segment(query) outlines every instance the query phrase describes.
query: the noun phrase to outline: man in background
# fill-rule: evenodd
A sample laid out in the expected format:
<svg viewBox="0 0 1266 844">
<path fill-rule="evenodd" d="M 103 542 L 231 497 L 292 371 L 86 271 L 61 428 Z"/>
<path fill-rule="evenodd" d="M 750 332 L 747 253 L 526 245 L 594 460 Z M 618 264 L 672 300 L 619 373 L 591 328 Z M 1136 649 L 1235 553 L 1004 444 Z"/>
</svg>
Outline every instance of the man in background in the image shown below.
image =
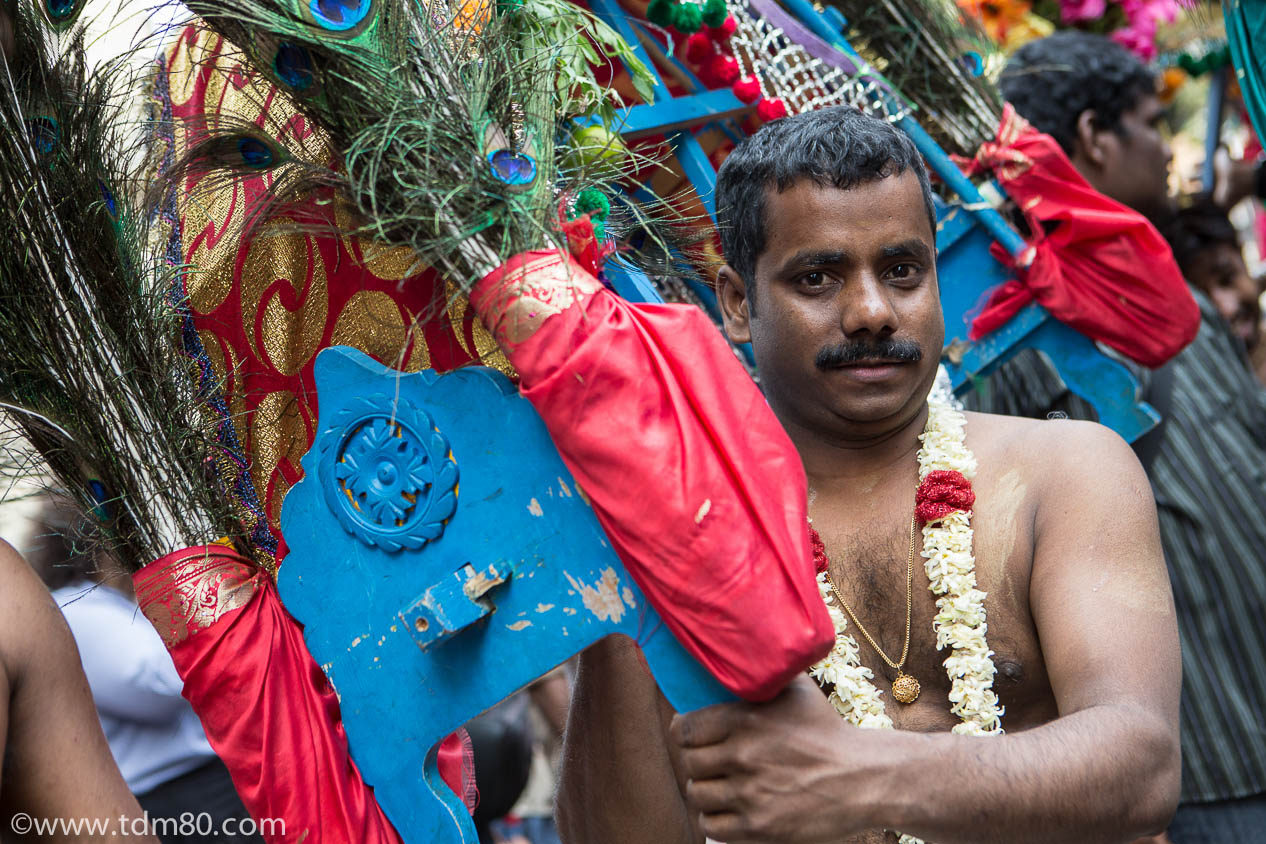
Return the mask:
<svg viewBox="0 0 1266 844">
<path fill-rule="evenodd" d="M 1181 210 L 1162 225 L 1162 232 L 1172 249 L 1185 278 L 1209 298 L 1236 338 L 1243 343 L 1245 355 L 1252 356 L 1261 341 L 1260 283 L 1251 276 L 1244 261 L 1238 235 L 1225 210 L 1207 199 L 1203 198 Z"/>
<path fill-rule="evenodd" d="M 1182 802 L 1168 834 L 1176 844 L 1266 841 L 1266 731 L 1261 729 L 1260 713 L 1266 710 L 1266 626 L 1260 622 L 1266 599 L 1266 568 L 1261 563 L 1266 537 L 1266 393 L 1244 364 L 1241 344 L 1204 290 L 1192 287 L 1202 315 L 1197 338 L 1165 366 L 1153 372 L 1136 368 L 1145 399 L 1160 411 L 1165 421 L 1135 444 L 1155 493 L 1162 539 L 1176 601 L 1182 648 Z M 1000 83 L 1005 98 L 1038 130 L 1054 136 L 1083 177 L 1097 190 L 1157 222 L 1174 213 L 1166 186 L 1170 151 L 1158 128 L 1164 117 L 1152 73 L 1132 54 L 1105 37 L 1066 30 L 1023 46 L 1009 61 Z M 1055 410 L 1083 420 L 1096 418 L 1090 404 L 1071 394 L 1045 357 L 1028 350 L 991 376 L 984 392 L 966 398 L 969 408 L 1040 418 Z"/>
</svg>

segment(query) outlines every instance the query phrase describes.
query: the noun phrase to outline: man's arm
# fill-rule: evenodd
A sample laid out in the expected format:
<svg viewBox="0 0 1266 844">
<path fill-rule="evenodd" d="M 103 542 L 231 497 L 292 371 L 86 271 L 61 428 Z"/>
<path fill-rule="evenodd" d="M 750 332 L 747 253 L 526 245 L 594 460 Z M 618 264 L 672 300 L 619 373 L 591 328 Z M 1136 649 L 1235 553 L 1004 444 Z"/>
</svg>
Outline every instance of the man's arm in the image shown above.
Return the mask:
<svg viewBox="0 0 1266 844">
<path fill-rule="evenodd" d="M 1119 438 L 1100 426 L 1066 421 L 1043 427 L 1028 451 L 1045 455 L 1035 526 L 1035 552 L 1029 598 L 1060 717 L 1043 727 L 995 738 L 861 730 L 842 723 L 813 687 L 799 680 L 771 704 L 714 707 L 674 719 L 672 731 L 691 781 L 687 794 L 693 808 L 704 815 L 704 832 L 729 844 L 825 842 L 862 829 L 891 828 L 942 844 L 988 844 L 1008 842 L 1119 842 L 1163 830 L 1176 806 L 1179 786 L 1178 703 L 1181 672 L 1175 619 L 1149 484 L 1133 454 Z"/>
<path fill-rule="evenodd" d="M 648 670 L 637 646 L 625 636 L 611 636 L 593 645 L 581 655 L 572 694 L 557 793 L 557 820 L 561 838 L 569 844 L 699 844 L 703 838 L 691 825 L 667 739 L 667 725 L 673 713 Z"/>
<path fill-rule="evenodd" d="M 34 573 L 11 547 L 0 541 L 0 669 L 7 684 L 7 695 L 0 700 L 0 708 L 7 708 L 2 784 L 0 788 L 0 829 L 7 836 L 12 816 L 19 811 L 39 820 L 84 819 L 105 823 L 109 831 L 118 832 L 121 819 L 127 819 L 128 840 L 155 844 L 155 839 L 141 832 L 140 808 L 120 774 L 103 735 L 74 641 L 59 609 Z M 68 841 L 105 841 L 110 835 L 98 826 L 96 833 L 46 835 L 39 840 Z"/>
</svg>

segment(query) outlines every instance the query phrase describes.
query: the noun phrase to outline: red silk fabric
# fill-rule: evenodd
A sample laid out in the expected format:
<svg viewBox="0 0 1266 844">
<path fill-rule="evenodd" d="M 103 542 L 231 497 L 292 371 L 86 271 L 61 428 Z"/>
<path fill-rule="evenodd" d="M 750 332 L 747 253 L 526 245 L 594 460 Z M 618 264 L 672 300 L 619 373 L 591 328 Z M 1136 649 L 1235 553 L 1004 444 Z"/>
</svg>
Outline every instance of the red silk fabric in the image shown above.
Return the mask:
<svg viewBox="0 0 1266 844">
<path fill-rule="evenodd" d="M 730 690 L 749 700 L 769 699 L 832 646 L 834 631 L 816 586 L 807 528 L 806 480 L 799 456 L 761 394 L 712 323 L 700 310 L 691 306 L 630 304 L 554 252 L 536 252 L 518 256 L 477 284 L 470 301 L 519 371 L 521 392 L 541 414 L 565 462 L 586 494 L 615 549 L 678 641 Z"/>
<path fill-rule="evenodd" d="M 139 603 L 165 640 L 184 685 L 183 694 L 197 712 L 212 747 L 230 771 L 236 789 L 253 819 L 283 818 L 285 829 L 261 827 L 269 844 L 332 842 L 336 844 L 398 844 L 402 841 L 377 804 L 349 754 L 347 738 L 339 718 L 337 696 L 303 642 L 301 626 L 283 609 L 270 577 L 222 546 L 185 549 L 154 562 L 133 576 Z M 465 770 L 461 740 L 452 735 L 441 745 L 439 763 L 444 780 L 470 803 L 473 795 L 473 772 Z"/>
<path fill-rule="evenodd" d="M 998 287 L 972 323 L 969 336 L 974 341 L 1000 327 L 1034 299 L 1059 320 L 1145 366 L 1157 368 L 1193 340 L 1199 326 L 1199 311 L 1165 240 L 1141 214 L 1101 194 L 1088 184 L 1051 136 L 1037 132 L 1007 104 L 996 140 L 983 145 L 968 170 L 992 172 L 1025 216 L 1031 231 L 1030 247 L 1017 261 L 995 244 L 994 255 L 1014 268 L 1018 278 Z"/>
</svg>

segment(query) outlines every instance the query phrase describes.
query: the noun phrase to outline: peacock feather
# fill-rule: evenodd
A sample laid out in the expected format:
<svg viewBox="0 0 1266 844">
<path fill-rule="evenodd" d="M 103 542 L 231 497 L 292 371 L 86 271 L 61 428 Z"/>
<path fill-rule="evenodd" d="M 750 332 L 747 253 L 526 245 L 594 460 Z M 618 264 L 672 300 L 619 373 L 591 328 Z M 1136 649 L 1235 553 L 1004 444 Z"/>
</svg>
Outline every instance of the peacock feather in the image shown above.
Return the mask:
<svg viewBox="0 0 1266 844">
<path fill-rule="evenodd" d="M 220 129 L 202 132 L 174 172 L 178 178 L 192 166 L 228 178 L 264 169 L 292 173 L 274 190 L 278 202 L 322 184 L 353 210 L 356 237 L 411 249 L 421 264 L 432 266 L 467 288 L 511 255 L 556 242 L 560 208 L 585 189 L 602 191 L 622 206 L 610 216 L 629 232 L 653 233 L 642 242 L 665 243 L 661 219 L 671 219 L 671 205 L 639 206 L 614 187 L 648 164 L 621 146 L 575 154 L 571 121 L 610 123 L 616 114 L 609 93 L 594 82 L 587 66 L 608 54 L 624 58 L 634 69 L 634 78 L 649 101 L 651 78 L 619 37 L 587 11 L 564 0 L 462 0 L 457 6 L 408 0 L 191 0 L 187 6 L 242 51 L 245 63 L 280 87 L 328 136 L 340 159 L 322 168 L 295 162 L 266 138 Z"/>
<path fill-rule="evenodd" d="M 172 550 L 236 534 L 235 522 L 207 467 L 215 455 L 202 425 L 188 368 L 174 344 L 178 303 L 171 300 L 172 279 L 152 251 L 146 216 L 139 211 L 133 167 L 139 162 L 140 127 L 125 118 L 126 100 L 117 93 L 127 71 L 122 60 L 90 72 L 85 59 L 83 29 L 76 20 L 82 4 L 37 0 L 37 5 L 18 4 L 13 61 L 0 62 L 0 227 L 6 247 L 0 251 L 0 398 L 7 420 L 40 452 L 57 483 L 98 519 L 101 533 L 116 558 L 133 570 Z"/>
<path fill-rule="evenodd" d="M 1004 59 L 973 19 L 963 16 L 953 0 L 828 0 L 847 18 L 849 40 L 901 94 L 919 109 L 918 120 L 945 148 L 962 155 L 973 156 L 980 144 L 993 138 L 1001 116 L 1002 100 L 995 81 Z"/>
</svg>

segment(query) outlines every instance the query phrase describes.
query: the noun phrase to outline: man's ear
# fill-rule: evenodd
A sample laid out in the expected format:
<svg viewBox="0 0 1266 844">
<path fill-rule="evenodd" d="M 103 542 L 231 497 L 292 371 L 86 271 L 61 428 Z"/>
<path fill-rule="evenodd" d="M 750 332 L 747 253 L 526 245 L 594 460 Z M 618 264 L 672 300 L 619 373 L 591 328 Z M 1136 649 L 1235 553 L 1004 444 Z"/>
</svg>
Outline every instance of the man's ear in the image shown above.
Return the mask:
<svg viewBox="0 0 1266 844">
<path fill-rule="evenodd" d="M 718 272 L 717 283 L 717 297 L 722 316 L 725 333 L 731 341 L 737 344 L 747 343 L 751 341 L 750 326 L 751 303 L 746 284 L 736 271 L 729 265 L 725 263 Z"/>
<path fill-rule="evenodd" d="M 1106 158 L 1103 142 L 1104 131 L 1096 125 L 1096 116 L 1094 111 L 1087 109 L 1079 114 L 1076 124 L 1075 151 L 1074 158 L 1080 158 L 1087 164 L 1100 168 L 1104 166 Z"/>
</svg>

